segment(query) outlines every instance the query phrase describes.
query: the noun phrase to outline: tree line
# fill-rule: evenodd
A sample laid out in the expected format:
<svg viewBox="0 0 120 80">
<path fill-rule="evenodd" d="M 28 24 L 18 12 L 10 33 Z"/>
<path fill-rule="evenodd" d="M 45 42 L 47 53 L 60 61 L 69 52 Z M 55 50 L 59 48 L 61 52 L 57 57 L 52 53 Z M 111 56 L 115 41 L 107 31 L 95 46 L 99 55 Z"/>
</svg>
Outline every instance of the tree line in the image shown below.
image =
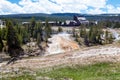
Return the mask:
<svg viewBox="0 0 120 80">
<path fill-rule="evenodd" d="M 20 54 L 24 53 L 24 51 L 21 46 L 27 43 L 31 42 L 31 39 L 36 42 L 37 42 L 37 47 L 38 45 L 41 49 L 41 43 L 44 42 L 47 44 L 49 42 L 48 40 L 51 36 L 55 30 L 52 29 L 50 24 L 49 24 L 47 19 L 45 25 L 44 25 L 39 21 L 38 23 L 34 18 L 34 16 L 30 21 L 30 23 L 25 25 L 22 25 L 14 21 L 10 20 L 6 20 L 6 27 L 4 28 L 0 28 L 0 51 L 4 51 L 3 50 L 7 53 L 12 57 L 22 55 Z M 109 25 L 106 23 L 107 24 L 102 23 L 98 25 L 91 25 L 87 26 L 83 25 L 80 26 L 79 31 L 76 31 L 74 27 L 72 31 L 73 36 L 77 42 L 81 45 L 83 43 L 87 46 L 98 45 L 108 44 L 113 42 L 114 38 L 110 32 L 106 30 L 105 32 L 103 29 L 104 27 L 101 26 L 105 25 Z M 62 32 L 63 32 L 63 30 L 61 26 L 58 26 L 58 30 L 56 31 L 57 33 Z M 81 37 L 83 41 L 83 42 L 80 39 Z"/>
<path fill-rule="evenodd" d="M 31 39 L 36 42 L 38 43 L 36 44 L 40 47 L 41 46 L 40 43 L 42 42 L 46 42 L 46 43 L 48 42 L 48 38 L 50 38 L 52 33 L 52 31 L 51 27 L 48 23 L 48 20 L 46 20 L 46 22 L 44 26 L 39 22 L 35 22 L 37 21 L 33 18 L 30 20 L 30 24 L 25 25 L 21 25 L 16 22 L 16 24 L 13 24 L 15 23 L 11 20 L 6 20 L 6 27 L 2 28 L 0 28 L 0 51 L 4 51 L 3 50 L 7 53 L 12 57 L 18 56 L 22 54 L 23 52 L 24 54 L 24 51 L 21 46 L 29 42 L 31 42 Z M 60 30 L 61 32 L 61 29 Z"/>
<path fill-rule="evenodd" d="M 76 41 L 80 44 L 84 43 L 84 45 L 89 46 L 98 45 L 109 44 L 113 43 L 114 39 L 114 37 L 111 32 L 109 32 L 106 28 L 106 30 L 100 25 L 93 25 L 88 27 L 84 26 L 80 26 L 79 31 L 75 31 L 77 30 L 73 29 L 73 37 L 75 37 L 75 41 Z M 80 40 L 81 37 L 83 41 Z"/>
</svg>

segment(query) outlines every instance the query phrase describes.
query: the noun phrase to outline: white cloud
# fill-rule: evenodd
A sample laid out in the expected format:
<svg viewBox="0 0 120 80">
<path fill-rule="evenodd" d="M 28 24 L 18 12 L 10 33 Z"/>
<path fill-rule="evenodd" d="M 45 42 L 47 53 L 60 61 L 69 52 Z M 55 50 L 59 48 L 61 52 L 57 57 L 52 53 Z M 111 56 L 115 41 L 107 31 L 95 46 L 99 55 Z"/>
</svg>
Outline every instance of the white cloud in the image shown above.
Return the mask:
<svg viewBox="0 0 120 80">
<path fill-rule="evenodd" d="M 13 4 L 6 0 L 0 0 L 0 14 L 5 14 L 18 13 L 23 13 L 24 12 L 21 7 L 16 4 Z"/>
<path fill-rule="evenodd" d="M 115 7 L 112 5 L 108 5 L 106 6 L 107 10 L 107 13 L 120 13 L 120 7 Z"/>
<path fill-rule="evenodd" d="M 94 8 L 96 9 L 91 9 L 87 10 L 87 13 L 90 14 L 96 14 L 107 13 L 102 10 L 98 8 Z"/>
<path fill-rule="evenodd" d="M 62 12 L 60 13 L 67 12 L 78 13 L 82 13 L 83 10 L 85 14 L 86 13 L 94 14 L 109 13 L 116 13 L 120 12 L 120 7 L 114 7 L 113 5 L 107 4 L 106 5 L 107 1 L 108 0 L 20 0 L 17 5 L 17 3 L 11 3 L 10 1 L 6 0 L 0 0 L 0 14 L 9 14 L 24 13 L 57 13 Z M 103 11 L 104 8 L 107 11 Z"/>
<path fill-rule="evenodd" d="M 79 12 L 80 14 L 81 10 L 87 10 L 89 6 L 90 7 L 97 8 L 99 9 L 100 8 L 104 8 L 106 4 L 106 1 L 108 0 L 98 0 L 100 1 L 96 0 L 68 0 L 70 1 L 66 0 L 50 0 L 54 2 L 55 2 L 61 6 L 64 10 L 64 12 Z"/>
<path fill-rule="evenodd" d="M 34 0 L 35 2 L 30 1 L 32 0 L 21 0 L 19 3 L 19 5 L 21 5 L 23 10 L 27 12 L 28 13 L 37 13 L 35 12 L 39 13 L 38 12 L 42 13 L 46 13 L 57 12 L 55 11 L 60 12 L 61 12 L 61 6 L 59 6 L 56 4 L 49 2 L 51 1 L 46 0 L 42 1 L 44 0 L 36 0 L 38 1 Z"/>
<path fill-rule="evenodd" d="M 96 8 L 104 8 L 106 4 L 107 0 L 83 0 L 84 4 L 87 4 L 85 5 L 90 6 Z"/>
</svg>

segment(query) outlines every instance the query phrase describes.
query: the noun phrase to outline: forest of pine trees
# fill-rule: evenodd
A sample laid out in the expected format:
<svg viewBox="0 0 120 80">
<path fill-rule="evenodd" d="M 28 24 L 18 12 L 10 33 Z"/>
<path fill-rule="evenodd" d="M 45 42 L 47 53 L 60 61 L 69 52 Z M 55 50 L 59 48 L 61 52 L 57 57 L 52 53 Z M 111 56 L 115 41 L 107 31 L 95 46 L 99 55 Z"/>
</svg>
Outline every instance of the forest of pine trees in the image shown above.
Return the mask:
<svg viewBox="0 0 120 80">
<path fill-rule="evenodd" d="M 30 24 L 26 25 L 21 25 L 17 23 L 15 25 L 12 20 L 6 20 L 6 26 L 5 28 L 1 28 L 0 31 L 0 51 L 4 51 L 9 54 L 9 56 L 13 57 L 18 56 L 24 53 L 24 52 L 21 46 L 31 41 L 31 39 L 35 41 L 35 43 L 36 41 L 38 45 L 40 48 L 40 43 L 42 42 L 46 42 L 46 44 L 48 40 L 47 39 L 51 37 L 52 31 L 51 26 L 49 25 L 47 20 L 46 19 L 46 23 L 44 27 L 40 22 L 36 22 L 34 18 L 33 17 L 30 21 Z"/>
<path fill-rule="evenodd" d="M 95 25 L 94 26 L 90 26 L 89 28 L 84 27 L 86 26 L 81 26 L 79 30 L 79 32 L 76 32 L 74 28 L 73 31 L 73 37 L 75 37 L 75 42 L 76 40 L 79 44 L 82 43 L 79 39 L 80 38 L 82 38 L 84 41 L 84 45 L 89 46 L 99 45 L 110 44 L 113 42 L 114 38 L 112 34 L 108 31 L 106 30 L 105 32 L 102 27 Z"/>
<path fill-rule="evenodd" d="M 22 25 L 14 21 L 10 20 L 6 20 L 6 27 L 1 29 L 0 30 L 0 51 L 4 51 L 10 55 L 12 57 L 20 55 L 24 52 L 21 46 L 29 42 L 31 42 L 31 39 L 37 43 L 37 46 L 41 47 L 40 43 L 45 42 L 47 45 L 48 41 L 48 38 L 50 38 L 53 32 L 53 31 L 47 20 L 46 21 L 45 25 L 43 25 L 43 24 L 39 22 L 41 21 L 37 22 L 34 18 L 34 17 L 30 20 L 30 24 L 24 25 Z M 92 25 L 88 27 L 88 26 L 86 27 L 85 25 L 81 25 L 79 29 L 79 32 L 78 30 L 77 32 L 75 28 L 72 29 L 73 37 L 74 37 L 76 42 L 81 45 L 82 44 L 87 45 L 85 46 L 90 46 L 99 45 L 108 44 L 112 43 L 114 38 L 113 38 L 112 34 L 108 31 L 106 30 L 105 32 L 101 26 L 104 26 L 100 24 L 101 25 Z M 58 33 L 63 32 L 63 30 L 61 26 L 59 26 L 56 32 Z M 102 38 L 104 35 L 104 39 Z M 107 25 L 109 24 L 104 24 Z M 82 39 L 83 41 L 80 40 Z"/>
</svg>

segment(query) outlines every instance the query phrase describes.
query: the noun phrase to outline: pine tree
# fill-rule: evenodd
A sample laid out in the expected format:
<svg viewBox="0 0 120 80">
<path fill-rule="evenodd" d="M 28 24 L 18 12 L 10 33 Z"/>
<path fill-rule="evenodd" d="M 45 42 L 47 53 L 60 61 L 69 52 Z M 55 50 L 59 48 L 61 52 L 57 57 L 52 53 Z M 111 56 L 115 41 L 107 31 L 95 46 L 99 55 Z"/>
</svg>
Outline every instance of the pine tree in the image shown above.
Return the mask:
<svg viewBox="0 0 120 80">
<path fill-rule="evenodd" d="M 40 33 L 40 35 L 41 43 L 43 40 L 43 33 L 44 29 L 43 31 L 43 26 L 40 21 L 37 25 L 38 27 L 38 33 Z"/>
<path fill-rule="evenodd" d="M 23 36 L 19 34 L 17 34 L 19 43 L 20 43 L 21 46 L 23 41 Z"/>
<path fill-rule="evenodd" d="M 95 31 L 94 29 L 95 33 L 94 33 L 96 37 L 96 44 L 98 44 L 102 45 L 103 39 L 100 37 L 105 34 L 104 33 L 102 29 L 103 29 L 102 26 L 104 25 L 99 25 L 101 24 L 95 26 Z"/>
<path fill-rule="evenodd" d="M 90 43 L 93 44 L 99 44 L 100 34 L 100 33 L 97 26 L 91 26 L 89 32 L 89 37 L 88 38 Z"/>
<path fill-rule="evenodd" d="M 58 33 L 63 32 L 62 27 L 59 26 L 58 29 Z"/>
<path fill-rule="evenodd" d="M 72 34 L 74 38 L 76 35 L 76 33 L 75 28 L 72 28 Z"/>
<path fill-rule="evenodd" d="M 84 38 L 86 34 L 86 28 L 82 26 L 80 29 L 80 37 Z"/>
<path fill-rule="evenodd" d="M 102 43 L 101 34 L 98 34 L 97 41 L 98 44 L 102 45 Z"/>
<path fill-rule="evenodd" d="M 79 38 L 78 34 L 76 32 L 75 37 L 75 41 L 78 42 L 79 42 L 78 38 Z"/>
<path fill-rule="evenodd" d="M 88 36 L 87 34 L 84 38 L 84 44 L 89 47 L 89 43 Z"/>
<path fill-rule="evenodd" d="M 113 41 L 114 39 L 112 34 L 109 34 L 109 44 L 113 43 Z"/>
<path fill-rule="evenodd" d="M 108 44 L 109 37 L 109 33 L 106 29 L 105 34 L 105 44 Z"/>
<path fill-rule="evenodd" d="M 83 28 L 81 26 L 80 31 L 80 37 L 83 37 Z"/>
<path fill-rule="evenodd" d="M 38 46 L 39 46 L 41 42 L 41 38 L 40 33 L 37 33 L 37 42 Z"/>
<path fill-rule="evenodd" d="M 25 44 L 29 41 L 28 35 L 29 37 L 30 33 L 28 33 L 27 28 L 24 28 L 22 35 L 20 34 L 22 38 L 22 43 Z"/>
<path fill-rule="evenodd" d="M 36 25 L 34 28 L 33 34 L 33 38 L 36 39 L 37 39 L 38 30 L 38 26 Z"/>
<path fill-rule="evenodd" d="M 6 40 L 7 36 L 7 28 L 2 28 L 1 31 L 1 36 L 2 40 Z"/>
<path fill-rule="evenodd" d="M 8 28 L 7 32 L 8 30 L 7 35 L 7 42 L 8 48 L 8 52 L 11 57 L 18 57 L 23 53 L 23 49 L 21 48 L 20 43 L 18 39 L 18 36 L 14 28 L 13 29 L 13 25 L 11 21 L 7 21 L 7 30 Z"/>
<path fill-rule="evenodd" d="M 4 47 L 3 42 L 0 34 L 0 51 L 2 51 L 3 47 Z"/>
<path fill-rule="evenodd" d="M 34 17 L 32 17 L 31 22 L 30 30 L 31 36 L 32 38 L 34 34 L 34 28 L 36 24 Z"/>
<path fill-rule="evenodd" d="M 91 25 L 89 32 L 89 42 L 92 42 L 93 38 L 93 27 Z"/>
<path fill-rule="evenodd" d="M 33 36 L 37 41 L 37 35 L 40 34 L 41 38 L 42 42 L 43 41 L 42 37 L 43 35 L 43 31 L 41 23 L 39 21 L 39 24 L 38 22 L 34 28 L 34 36 Z"/>
<path fill-rule="evenodd" d="M 51 37 L 52 31 L 51 27 L 48 22 L 48 20 L 46 20 L 44 31 L 45 31 L 47 38 L 46 39 Z"/>
</svg>

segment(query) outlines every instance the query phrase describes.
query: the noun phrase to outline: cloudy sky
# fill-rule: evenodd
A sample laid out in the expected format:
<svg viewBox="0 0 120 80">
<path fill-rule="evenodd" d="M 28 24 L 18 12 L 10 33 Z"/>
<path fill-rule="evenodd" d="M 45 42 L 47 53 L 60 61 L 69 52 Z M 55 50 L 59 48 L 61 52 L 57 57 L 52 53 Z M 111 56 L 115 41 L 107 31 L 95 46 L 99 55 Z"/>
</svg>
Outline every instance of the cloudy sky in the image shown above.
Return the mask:
<svg viewBox="0 0 120 80">
<path fill-rule="evenodd" d="M 27 13 L 67 13 L 65 12 L 73 13 L 77 13 L 90 14 L 94 14 L 111 13 L 120 13 L 120 0 L 0 0 L 0 15 L 6 14 L 10 14 Z"/>
</svg>

